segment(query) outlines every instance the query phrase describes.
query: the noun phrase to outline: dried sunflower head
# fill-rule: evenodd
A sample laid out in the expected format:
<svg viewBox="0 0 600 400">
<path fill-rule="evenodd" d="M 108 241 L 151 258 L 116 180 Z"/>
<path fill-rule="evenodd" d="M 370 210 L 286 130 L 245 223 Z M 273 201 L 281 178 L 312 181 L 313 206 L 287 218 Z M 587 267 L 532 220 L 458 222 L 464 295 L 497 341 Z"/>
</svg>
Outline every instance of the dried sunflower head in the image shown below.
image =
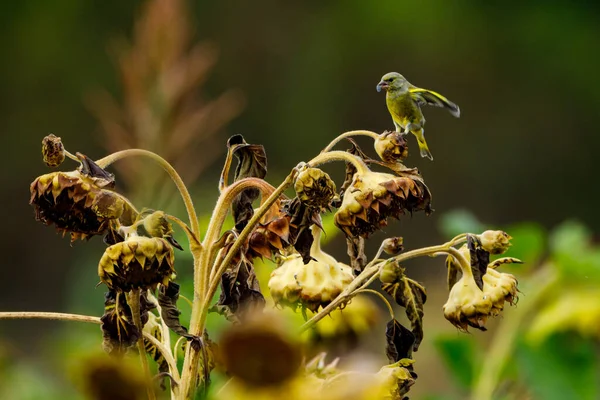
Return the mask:
<svg viewBox="0 0 600 400">
<path fill-rule="evenodd" d="M 326 306 L 342 292 L 353 279 L 352 271 L 350 267 L 337 261 L 331 256 L 320 249 L 318 229 L 312 229 L 316 237 L 311 248 L 310 254 L 313 260 L 305 264 L 300 254 L 294 254 L 286 258 L 284 262 L 272 273 L 269 282 L 269 289 L 275 303 L 289 306 L 295 309 L 299 305 L 315 312 L 322 306 Z"/>
<path fill-rule="evenodd" d="M 43 160 L 46 165 L 50 167 L 58 167 L 65 159 L 65 149 L 60 137 L 51 134 L 43 138 L 42 145 L 42 150 Z"/>
<path fill-rule="evenodd" d="M 493 301 L 485 295 L 483 291 L 478 287 L 472 275 L 462 273 L 464 275 L 455 283 L 450 292 L 448 300 L 443 307 L 444 317 L 455 326 L 461 330 L 467 331 L 469 326 L 485 331 L 485 327 L 488 317 L 492 315 Z"/>
<path fill-rule="evenodd" d="M 477 236 L 481 242 L 481 245 L 483 249 L 491 254 L 502 254 L 506 252 L 511 245 L 510 240 L 512 237 L 503 231 L 495 230 L 497 231 L 489 230 Z"/>
<path fill-rule="evenodd" d="M 336 188 L 335 184 L 328 174 L 317 168 L 307 168 L 298 175 L 295 184 L 295 190 L 298 197 L 301 202 L 311 207 L 314 207 L 318 209 L 328 209 L 330 204 L 336 193 Z"/>
<path fill-rule="evenodd" d="M 59 232 L 65 233 L 70 232 L 72 240 L 85 239 L 94 235 L 103 234 L 107 229 L 111 220 L 120 218 L 128 206 L 121 196 L 111 190 L 114 185 L 113 177 L 85 156 L 79 155 L 83 165 L 78 170 L 67 172 L 56 172 L 43 175 L 35 179 L 30 186 L 31 197 L 29 202 L 35 207 L 36 219 L 47 225 L 54 224 Z"/>
<path fill-rule="evenodd" d="M 486 330 L 485 324 L 489 316 L 495 317 L 501 313 L 506 302 L 513 306 L 518 300 L 518 282 L 512 274 L 498 272 L 493 267 L 488 267 L 482 278 L 483 282 L 483 289 L 479 289 L 472 275 L 463 273 L 462 277 L 452 286 L 448 301 L 444 306 L 444 314 L 447 319 L 461 330 L 467 330 L 469 325 L 481 330 Z M 467 251 L 460 251 L 469 262 L 470 257 Z M 520 262 L 514 258 L 507 262 Z"/>
<path fill-rule="evenodd" d="M 506 273 L 499 272 L 492 268 L 488 268 L 486 273 L 483 277 L 484 286 L 483 289 L 484 295 L 492 301 L 492 315 L 495 316 L 499 315 L 504 308 L 505 301 L 512 305 L 518 301 L 518 295 L 517 280 L 514 275 Z"/>
<path fill-rule="evenodd" d="M 390 174 L 369 171 L 365 173 L 356 173 L 350 185 L 344 193 L 342 203 L 335 215 L 335 224 L 344 231 L 347 236 L 361 236 L 365 237 L 384 226 L 386 226 L 388 217 L 398 218 L 407 212 L 424 210 L 428 215 L 432 210 L 430 205 L 431 195 L 426 185 L 419 179 L 409 176 L 398 176 Z"/>
<path fill-rule="evenodd" d="M 98 268 L 99 277 L 110 289 L 122 292 L 126 292 L 134 288 L 155 288 L 160 283 L 166 286 L 175 275 L 174 264 L 174 252 L 172 246 L 164 238 L 152 238 L 136 236 L 132 236 L 123 241 L 108 247 L 101 258 Z"/>
<path fill-rule="evenodd" d="M 389 163 L 395 163 L 404 160 L 408 155 L 408 148 L 406 138 L 402 133 L 394 131 L 386 131 L 376 138 L 374 144 L 375 149 L 382 161 Z"/>
<path fill-rule="evenodd" d="M 141 333 L 134 323 L 131 309 L 127 303 L 125 294 L 110 289 L 105 295 L 105 304 L 104 313 L 101 319 L 101 327 L 103 335 L 103 339 L 102 348 L 109 354 L 122 354 L 135 345 Z M 144 326 L 148 320 L 150 315 L 149 310 L 156 308 L 155 304 L 148 300 L 146 293 L 142 293 L 140 300 L 140 313 L 142 326 Z"/>
</svg>

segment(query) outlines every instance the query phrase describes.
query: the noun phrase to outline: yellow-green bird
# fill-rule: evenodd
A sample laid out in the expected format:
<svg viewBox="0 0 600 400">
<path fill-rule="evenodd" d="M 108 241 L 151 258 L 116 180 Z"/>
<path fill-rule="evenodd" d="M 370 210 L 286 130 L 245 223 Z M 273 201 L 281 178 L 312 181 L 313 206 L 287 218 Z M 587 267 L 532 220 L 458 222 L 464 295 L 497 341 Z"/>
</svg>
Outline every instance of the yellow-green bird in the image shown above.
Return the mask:
<svg viewBox="0 0 600 400">
<path fill-rule="evenodd" d="M 409 83 L 403 76 L 396 72 L 391 72 L 384 75 L 377 86 L 377 91 L 386 90 L 386 104 L 391 115 L 397 132 L 402 132 L 401 127 L 405 133 L 411 132 L 417 139 L 420 150 L 421 157 L 426 157 L 433 160 L 424 136 L 424 128 L 425 120 L 420 107 L 423 105 L 429 105 L 446 108 L 452 115 L 458 118 L 460 115 L 460 110 L 458 106 L 440 94 L 430 90 L 418 88 Z"/>
</svg>

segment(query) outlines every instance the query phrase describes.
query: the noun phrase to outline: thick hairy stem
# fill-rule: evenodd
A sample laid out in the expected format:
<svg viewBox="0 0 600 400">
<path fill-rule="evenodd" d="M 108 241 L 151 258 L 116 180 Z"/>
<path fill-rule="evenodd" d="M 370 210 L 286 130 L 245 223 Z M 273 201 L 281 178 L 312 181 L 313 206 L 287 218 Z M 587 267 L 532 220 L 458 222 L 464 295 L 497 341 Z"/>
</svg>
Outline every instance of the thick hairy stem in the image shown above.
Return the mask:
<svg viewBox="0 0 600 400">
<path fill-rule="evenodd" d="M 191 230 L 196 238 L 200 238 L 198 218 L 194 208 L 192 199 L 188 190 L 182 179 L 173 166 L 160 156 L 150 151 L 141 149 L 130 149 L 116 152 L 96 161 L 96 162 L 101 168 L 105 168 L 116 161 L 127 157 L 136 156 L 140 156 L 147 157 L 158 163 L 168 174 L 175 184 L 184 202 L 189 219 Z"/>
<path fill-rule="evenodd" d="M 366 130 L 356 130 L 354 131 L 349 131 L 342 134 L 338 136 L 325 147 L 321 152 L 327 152 L 331 150 L 334 146 L 342 140 L 349 137 L 356 136 L 367 136 L 372 138 L 377 139 L 380 135 L 375 132 L 370 131 Z"/>
<path fill-rule="evenodd" d="M 279 198 L 286 189 L 293 183 L 298 171 L 295 168 L 282 184 L 272 192 L 268 198 L 255 213 L 233 244 L 231 249 L 221 264 L 215 267 L 215 278 L 207 288 L 200 282 L 195 287 L 194 306 L 192 312 L 192 320 L 190 326 L 190 333 L 197 336 L 201 336 L 203 331 L 206 317 L 211 300 L 218 285 L 220 275 L 229 264 L 256 225 L 262 217 Z M 195 267 L 195 275 L 201 279 L 210 276 L 209 265 L 212 255 L 212 244 L 217 241 L 225 217 L 231 202 L 242 190 L 247 188 L 245 183 L 252 182 L 257 178 L 246 178 L 228 186 L 221 196 L 213 214 L 205 240 L 201 259 Z M 196 389 L 195 385 L 198 374 L 202 352 L 202 347 L 187 345 L 180 388 L 180 399 L 192 399 Z"/>
<path fill-rule="evenodd" d="M 323 164 L 335 161 L 343 161 L 351 163 L 356 169 L 358 174 L 363 174 L 368 173 L 369 169 L 365 162 L 359 157 L 350 153 L 342 151 L 331 151 L 322 153 L 310 160 L 307 164 L 313 167 Z"/>
<path fill-rule="evenodd" d="M 141 321 L 140 302 L 141 290 L 139 289 L 132 289 L 127 295 L 127 301 L 132 313 L 132 319 L 140 334 L 137 344 L 140 359 L 147 383 L 147 395 L 149 400 L 156 400 L 156 398 L 152 385 L 151 386 L 152 379 L 147 358 L 144 342 L 144 337 L 141 333 L 143 332 L 143 326 Z"/>
<path fill-rule="evenodd" d="M 511 318 L 504 319 L 494 336 L 483 365 L 479 370 L 480 372 L 476 379 L 471 396 L 472 400 L 491 400 L 501 375 L 513 352 L 516 339 L 522 333 L 520 329 L 531 311 L 537 307 L 540 300 L 546 297 L 548 293 L 553 291 L 558 279 L 557 274 L 547 269 L 543 269 L 530 280 L 535 283 L 534 292 L 527 295 L 527 301 L 522 304 L 512 313 Z"/>
</svg>

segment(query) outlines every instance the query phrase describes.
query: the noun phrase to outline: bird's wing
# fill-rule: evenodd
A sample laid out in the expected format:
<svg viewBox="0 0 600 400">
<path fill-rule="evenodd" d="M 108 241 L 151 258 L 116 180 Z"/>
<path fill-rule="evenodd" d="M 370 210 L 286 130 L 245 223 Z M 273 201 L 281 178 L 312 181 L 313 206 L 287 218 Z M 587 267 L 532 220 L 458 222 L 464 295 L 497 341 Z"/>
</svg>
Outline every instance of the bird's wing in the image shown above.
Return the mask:
<svg viewBox="0 0 600 400">
<path fill-rule="evenodd" d="M 429 105 L 433 106 L 446 108 L 452 115 L 458 118 L 460 115 L 460 110 L 458 106 L 440 94 L 433 91 L 414 87 L 410 87 L 409 91 L 413 100 L 417 102 L 420 105 Z"/>
</svg>

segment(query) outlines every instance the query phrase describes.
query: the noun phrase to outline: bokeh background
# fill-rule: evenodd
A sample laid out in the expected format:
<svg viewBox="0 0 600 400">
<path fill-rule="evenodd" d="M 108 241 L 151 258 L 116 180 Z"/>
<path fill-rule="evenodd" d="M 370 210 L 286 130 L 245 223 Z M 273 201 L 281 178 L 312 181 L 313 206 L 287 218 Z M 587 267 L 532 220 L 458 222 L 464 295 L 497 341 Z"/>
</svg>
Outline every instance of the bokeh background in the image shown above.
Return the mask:
<svg viewBox="0 0 600 400">
<path fill-rule="evenodd" d="M 382 131 L 393 127 L 381 93 L 374 91 L 380 76 L 389 71 L 400 71 L 415 85 L 436 90 L 460 105 L 462 114 L 459 120 L 440 109 L 426 108 L 427 138 L 436 161 L 421 160 L 414 151 L 406 164 L 419 167 L 433 193 L 435 213 L 428 218 L 420 214 L 391 225 L 385 235 L 403 235 L 407 249 L 444 241 L 443 218 L 450 210 L 469 210 L 455 218 L 467 223 L 475 218 L 497 228 L 531 221 L 540 233 L 566 220 L 580 220 L 593 232 L 600 231 L 598 168 L 594 159 L 600 144 L 600 23 L 600 6 L 595 2 L 543 1 L 515 2 L 443 1 L 312 1 L 298 2 L 258 1 L 109 1 L 31 0 L 4 4 L 0 13 L 0 46 L 4 55 L 0 64 L 0 118 L 2 122 L 0 219 L 4 225 L 0 249 L 0 309 L 78 312 L 99 315 L 102 311 L 102 289 L 96 289 L 96 263 L 104 245 L 97 239 L 73 245 L 34 220 L 27 186 L 36 176 L 48 172 L 40 157 L 40 140 L 49 132 L 61 137 L 71 152 L 80 151 L 96 159 L 112 151 L 134 146 L 153 149 L 173 162 L 193 189 L 197 206 L 206 218 L 217 193 L 218 177 L 228 135 L 242 133 L 250 143 L 264 143 L 269 159 L 269 177 L 274 184 L 300 161 L 309 159 L 339 133 L 355 129 Z M 77 398 L 62 370 L 65 359 L 74 358 L 80 346 L 99 346 L 97 327 L 80 328 L 56 322 L 0 321 L 0 340 L 8 365 L 1 371 L 27 390 L 11 392 L 14 398 Z M 421 376 L 414 390 L 415 398 L 442 392 L 460 397 L 466 390 L 454 381 L 432 339 L 438 334 L 459 336 L 439 312 L 445 299 L 443 262 L 427 260 L 408 265 L 410 274 L 424 282 L 429 289 L 425 344 L 417 355 Z M 162 207 L 183 216 L 182 207 L 171 186 L 152 165 L 142 162 L 125 162 L 116 167 L 120 187 L 140 206 Z M 341 258 L 346 254 L 340 234 L 329 243 L 327 250 Z M 30 381 L 42 385 L 47 397 L 39 397 Z M 328 168 L 334 177 L 343 176 L 342 165 Z M 475 332 L 473 340 L 484 343 L 490 338 Z M 384 235 L 375 235 L 370 251 Z M 369 141 L 358 140 L 370 151 Z M 178 268 L 185 278 L 186 265 Z"/>
</svg>

